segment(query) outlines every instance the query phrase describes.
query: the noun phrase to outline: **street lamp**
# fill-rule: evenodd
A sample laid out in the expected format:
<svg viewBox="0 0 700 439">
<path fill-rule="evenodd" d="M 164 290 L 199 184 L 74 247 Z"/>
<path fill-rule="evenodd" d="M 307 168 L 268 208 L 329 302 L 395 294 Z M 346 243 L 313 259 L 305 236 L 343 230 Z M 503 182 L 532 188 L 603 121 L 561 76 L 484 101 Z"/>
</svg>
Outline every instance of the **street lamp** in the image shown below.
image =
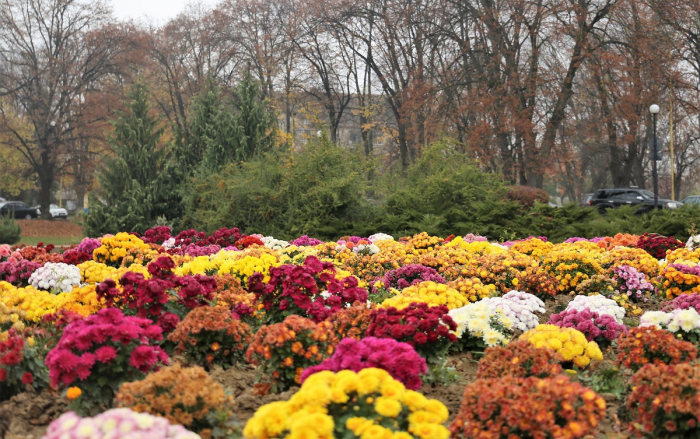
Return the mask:
<svg viewBox="0 0 700 439">
<path fill-rule="evenodd" d="M 649 108 L 650 113 L 652 114 L 653 122 L 653 149 L 652 153 L 653 163 L 653 175 L 654 197 L 654 209 L 658 209 L 658 185 L 657 162 L 657 150 L 656 123 L 656 114 L 660 112 L 660 108 L 657 104 L 652 104 Z"/>
</svg>

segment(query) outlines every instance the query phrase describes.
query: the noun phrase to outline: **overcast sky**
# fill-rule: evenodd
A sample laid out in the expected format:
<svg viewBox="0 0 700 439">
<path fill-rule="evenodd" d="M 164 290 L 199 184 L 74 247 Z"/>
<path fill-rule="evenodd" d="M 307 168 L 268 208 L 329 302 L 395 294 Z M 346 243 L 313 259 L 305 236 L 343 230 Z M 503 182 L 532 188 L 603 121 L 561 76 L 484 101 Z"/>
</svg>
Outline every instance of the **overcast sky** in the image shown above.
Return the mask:
<svg viewBox="0 0 700 439">
<path fill-rule="evenodd" d="M 184 10 L 186 5 L 193 2 L 193 0 L 111 0 L 115 16 L 122 19 L 140 19 L 145 22 L 154 22 L 154 24 L 162 24 L 174 17 Z M 215 0 L 198 0 L 205 5 L 214 5 L 219 2 Z"/>
</svg>

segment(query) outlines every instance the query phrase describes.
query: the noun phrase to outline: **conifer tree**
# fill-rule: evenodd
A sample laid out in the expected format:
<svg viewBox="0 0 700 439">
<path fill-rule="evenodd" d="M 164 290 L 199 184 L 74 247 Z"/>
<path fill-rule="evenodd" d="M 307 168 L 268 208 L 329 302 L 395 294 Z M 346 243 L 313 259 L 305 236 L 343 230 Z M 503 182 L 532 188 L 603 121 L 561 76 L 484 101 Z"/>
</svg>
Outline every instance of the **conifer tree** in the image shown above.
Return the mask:
<svg viewBox="0 0 700 439">
<path fill-rule="evenodd" d="M 277 120 L 274 112 L 268 104 L 262 97 L 259 84 L 252 80 L 250 76 L 246 76 L 240 84 L 230 105 L 219 107 L 211 116 L 210 124 L 214 128 L 206 138 L 206 150 L 204 154 L 204 169 L 208 172 L 216 172 L 229 163 L 248 161 L 253 158 L 256 154 L 270 150 L 274 144 Z"/>
<path fill-rule="evenodd" d="M 168 163 L 169 151 L 161 140 L 163 129 L 156 118 L 149 114 L 148 91 L 144 85 L 137 83 L 132 86 L 127 105 L 127 111 L 119 115 L 113 123 L 114 131 L 109 140 L 116 156 L 106 159 L 98 174 L 100 188 L 99 197 L 92 197 L 89 208 L 89 213 L 85 222 L 87 235 L 94 236 L 121 231 L 133 231 L 141 233 L 154 225 L 160 216 L 171 219 L 180 217 L 180 200 L 172 181 L 173 168 Z"/>
</svg>

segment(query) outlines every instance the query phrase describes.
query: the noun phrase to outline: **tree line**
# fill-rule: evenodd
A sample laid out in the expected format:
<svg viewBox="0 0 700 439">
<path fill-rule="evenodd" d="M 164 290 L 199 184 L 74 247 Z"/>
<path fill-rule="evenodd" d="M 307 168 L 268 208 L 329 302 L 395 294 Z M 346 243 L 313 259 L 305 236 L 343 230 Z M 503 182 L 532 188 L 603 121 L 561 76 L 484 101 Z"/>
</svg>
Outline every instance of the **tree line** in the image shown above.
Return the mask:
<svg viewBox="0 0 700 439">
<path fill-rule="evenodd" d="M 675 197 L 695 189 L 698 155 L 700 67 L 700 0 L 367 0 L 224 0 L 212 8 L 195 4 L 161 27 L 116 20 L 105 3 L 80 0 L 1 0 L 0 5 L 0 164 L 4 171 L 0 181 L 4 191 L 21 190 L 23 179 L 7 177 L 15 173 L 37 184 L 46 213 L 58 178 L 69 179 L 79 195 L 93 188 L 96 167 L 115 151 L 106 136 L 114 131 L 110 121 L 134 82 L 144 83 L 164 131 L 163 142 L 186 145 L 191 143 L 195 101 L 215 84 L 222 96 L 233 97 L 246 79 L 259 84 L 259 99 L 276 109 L 275 144 L 302 148 L 295 134 L 295 122 L 300 113 L 326 131 L 330 141 L 380 160 L 382 170 L 394 166 L 406 171 L 433 142 L 448 139 L 484 172 L 499 174 L 506 183 L 545 188 L 577 200 L 583 193 L 604 185 L 647 187 L 651 168 L 648 143 L 651 134 L 650 103 L 661 105 L 658 130 L 661 138 L 674 141 Z M 338 133 L 349 119 L 357 126 L 360 142 L 345 146 Z M 670 159 L 667 153 L 660 165 L 662 191 L 670 195 Z M 245 149 L 221 139 L 211 141 L 239 152 L 244 161 Z"/>
</svg>

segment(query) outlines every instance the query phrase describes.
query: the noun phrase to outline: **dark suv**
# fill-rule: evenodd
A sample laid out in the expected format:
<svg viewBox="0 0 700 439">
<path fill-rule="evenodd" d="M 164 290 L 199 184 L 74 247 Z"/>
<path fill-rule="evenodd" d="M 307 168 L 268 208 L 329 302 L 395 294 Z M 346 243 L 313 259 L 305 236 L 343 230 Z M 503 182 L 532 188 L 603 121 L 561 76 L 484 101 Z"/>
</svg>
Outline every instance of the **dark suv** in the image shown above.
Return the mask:
<svg viewBox="0 0 700 439">
<path fill-rule="evenodd" d="M 638 213 L 647 212 L 653 208 L 654 202 L 654 194 L 648 190 L 636 188 L 615 188 L 611 189 L 601 189 L 595 192 L 589 202 L 589 205 L 596 207 L 601 211 L 610 208 L 616 208 L 622 206 L 640 206 Z M 658 203 L 659 208 L 668 208 L 672 209 L 680 207 L 683 203 L 667 199 L 659 198 Z"/>
</svg>

